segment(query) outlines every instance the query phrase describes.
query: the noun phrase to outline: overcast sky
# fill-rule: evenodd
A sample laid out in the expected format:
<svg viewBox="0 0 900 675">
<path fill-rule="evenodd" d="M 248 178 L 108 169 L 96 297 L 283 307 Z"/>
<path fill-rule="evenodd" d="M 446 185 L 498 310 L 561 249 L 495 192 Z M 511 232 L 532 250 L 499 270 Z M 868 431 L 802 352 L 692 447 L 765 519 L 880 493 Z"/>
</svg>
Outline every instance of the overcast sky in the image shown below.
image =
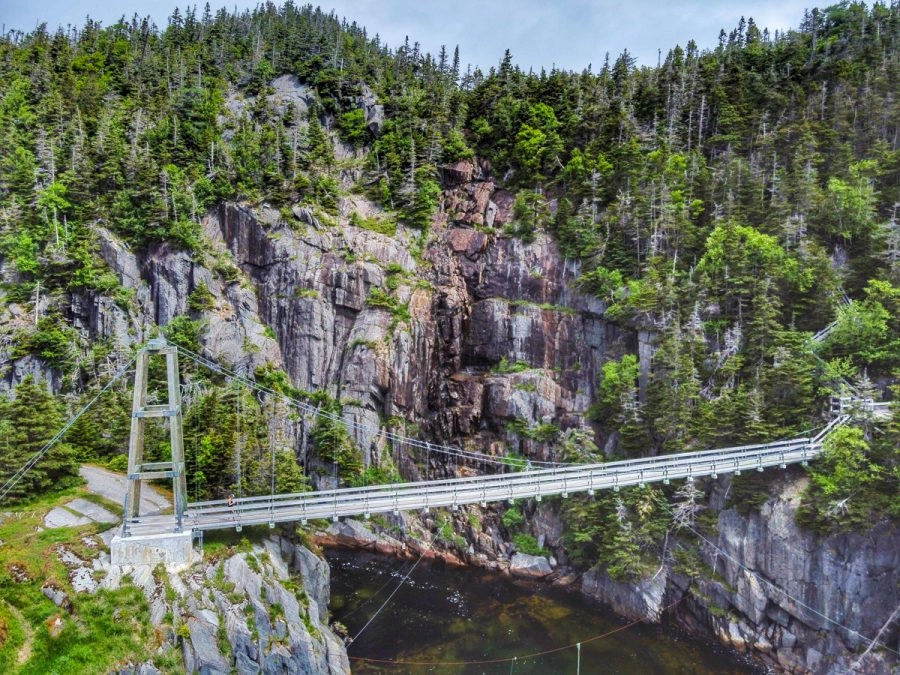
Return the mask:
<svg viewBox="0 0 900 675">
<path fill-rule="evenodd" d="M 817 6 L 810 0 L 494 0 L 438 0 L 328 0 L 317 4 L 367 28 L 372 35 L 379 33 L 383 41 L 396 48 L 408 34 L 411 42 L 418 41 L 425 51 L 436 53 L 444 43 L 450 52 L 458 43 L 463 67 L 470 63 L 486 69 L 499 63 L 505 49 L 510 48 L 515 62 L 525 70 L 556 67 L 580 71 L 590 63 L 597 72 L 607 51 L 613 61 L 626 47 L 641 65 L 656 65 L 658 50 L 662 50 L 663 58 L 668 50 L 693 38 L 702 49 L 715 47 L 720 29 L 729 31 L 735 27 L 742 16 L 753 17 L 760 29 L 768 27 L 773 34 L 776 29 L 797 28 L 806 8 Z M 42 21 L 51 29 L 69 24 L 82 25 L 87 15 L 108 26 L 121 16 L 151 15 L 161 29 L 175 5 L 190 6 L 173 0 L 132 0 L 99 2 L 95 0 L 0 0 L 0 22 L 8 29 L 32 30 Z M 211 8 L 253 8 L 257 2 L 210 0 Z M 205 2 L 197 2 L 199 15 Z M 297 5 L 306 4 L 304 0 L 295 0 Z M 827 7 L 833 0 L 819 4 Z"/>
</svg>

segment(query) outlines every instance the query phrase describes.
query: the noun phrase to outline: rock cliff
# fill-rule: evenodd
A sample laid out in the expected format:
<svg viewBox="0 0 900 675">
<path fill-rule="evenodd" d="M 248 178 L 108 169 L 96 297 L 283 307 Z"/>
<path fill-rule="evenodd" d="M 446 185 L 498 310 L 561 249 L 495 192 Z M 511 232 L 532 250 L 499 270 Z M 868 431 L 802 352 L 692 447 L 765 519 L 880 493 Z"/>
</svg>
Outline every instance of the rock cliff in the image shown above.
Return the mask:
<svg viewBox="0 0 900 675">
<path fill-rule="evenodd" d="M 95 566 L 104 573 L 100 587 L 115 588 L 128 575 L 132 583 L 142 587 L 151 604 L 151 620 L 161 636 L 163 648 L 181 646 L 185 671 L 210 674 L 245 673 L 318 673 L 336 675 L 350 672 L 349 661 L 343 644 L 328 627 L 329 570 L 327 564 L 306 548 L 274 535 L 259 544 L 241 546 L 242 550 L 207 556 L 206 560 L 180 572 L 142 566 L 127 568 L 109 565 L 108 558 L 101 557 Z"/>
<path fill-rule="evenodd" d="M 396 415 L 419 426 L 423 436 L 495 452 L 511 449 L 534 458 L 548 458 L 551 445 L 505 433 L 511 421 L 528 427 L 548 422 L 563 429 L 583 426 L 610 334 L 602 319 L 603 303 L 570 289 L 574 268 L 562 260 L 550 236 L 539 233 L 533 245 L 473 229 L 467 220 L 439 222 L 424 242 L 418 232 L 401 229 L 395 238 L 353 226 L 350 220 L 335 228 L 318 228 L 265 209 L 254 210 L 238 204 L 224 204 L 205 221 L 209 237 L 219 240 L 253 284 L 259 320 L 274 331 L 284 368 L 296 386 L 305 390 L 325 389 L 344 402 L 344 417 L 365 426 L 356 428 L 357 440 L 373 454 L 377 446 L 377 431 L 382 421 Z M 485 212 L 493 208 L 492 223 L 501 224 L 510 215 L 488 198 L 497 191 L 490 182 L 487 188 L 477 187 Z"/>
<path fill-rule="evenodd" d="M 900 561 L 897 526 L 881 523 L 866 534 L 845 534 L 822 537 L 798 527 L 795 518 L 806 479 L 797 473 L 776 478 L 780 484 L 776 494 L 759 509 L 743 514 L 724 505 L 731 477 L 723 477 L 713 484 L 710 505 L 717 513 L 715 531 L 700 539 L 700 554 L 705 567 L 698 575 L 689 577 L 682 572 L 665 570 L 654 578 L 635 584 L 620 584 L 593 570 L 583 577 L 583 592 L 607 603 L 626 616 L 658 621 L 664 609 L 671 607 L 682 624 L 700 632 L 710 631 L 724 644 L 749 652 L 782 672 L 827 674 L 852 672 L 885 673 L 897 668 L 896 656 L 877 648 L 860 660 L 860 655 L 889 619 L 900 602 L 896 574 Z M 900 636 L 896 624 L 881 635 L 882 642 L 898 652 Z"/>
</svg>

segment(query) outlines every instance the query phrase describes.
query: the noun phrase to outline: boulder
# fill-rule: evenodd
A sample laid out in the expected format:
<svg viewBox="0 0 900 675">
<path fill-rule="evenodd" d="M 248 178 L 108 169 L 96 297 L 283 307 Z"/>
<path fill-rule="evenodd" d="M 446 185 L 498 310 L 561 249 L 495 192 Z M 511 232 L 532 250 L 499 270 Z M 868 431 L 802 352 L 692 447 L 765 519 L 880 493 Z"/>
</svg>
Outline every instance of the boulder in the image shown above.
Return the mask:
<svg viewBox="0 0 900 675">
<path fill-rule="evenodd" d="M 510 561 L 510 565 L 509 569 L 510 573 L 516 576 L 531 578 L 542 578 L 547 576 L 552 573 L 552 569 L 546 557 L 542 556 L 537 556 L 521 553 L 514 553 Z"/>
<path fill-rule="evenodd" d="M 41 589 L 42 593 L 52 602 L 58 607 L 66 611 L 71 612 L 72 606 L 71 601 L 67 594 L 61 589 L 52 584 L 48 583 L 42 586 Z"/>
</svg>

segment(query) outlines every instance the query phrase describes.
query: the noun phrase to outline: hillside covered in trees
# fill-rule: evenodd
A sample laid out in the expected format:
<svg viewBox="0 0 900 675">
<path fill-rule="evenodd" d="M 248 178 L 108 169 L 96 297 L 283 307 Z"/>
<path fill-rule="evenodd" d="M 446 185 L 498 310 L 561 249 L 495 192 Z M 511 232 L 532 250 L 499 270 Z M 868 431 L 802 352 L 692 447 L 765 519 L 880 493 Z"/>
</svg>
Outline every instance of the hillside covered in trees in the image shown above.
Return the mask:
<svg viewBox="0 0 900 675">
<path fill-rule="evenodd" d="M 374 421 L 377 427 L 501 457 L 498 471 L 523 468 L 533 460 L 600 461 L 804 436 L 823 426 L 836 396 L 897 401 L 900 374 L 900 7 L 846 2 L 808 11 L 796 29 L 772 35 L 748 18 L 701 52 L 694 42 L 672 48 L 658 67 L 637 67 L 625 51 L 596 70 L 523 72 L 509 53 L 489 70 L 462 66 L 466 56 L 443 48 L 436 56 L 414 44 L 385 45 L 367 30 L 310 6 L 263 4 L 251 12 L 175 10 L 163 30 L 142 18 L 0 36 L 0 474 L 13 474 L 158 329 L 134 324 L 117 339 L 89 327 L 84 307 L 118 312 L 151 324 L 189 351 L 231 363 L 215 350 L 226 322 L 255 313 L 269 322 L 243 333 L 238 350 L 254 359 L 248 374 L 269 391 L 310 402 L 333 416 L 299 432 L 297 416 L 278 396 L 255 396 L 232 380 L 185 362 L 185 445 L 190 499 L 245 495 L 466 473 L 458 466 L 406 455 L 338 422 Z M 832 436 L 824 455 L 799 475 L 809 477 L 797 519 L 820 536 L 872 529 L 900 518 L 900 421 L 859 419 Z M 574 496 L 559 507 L 566 528 L 558 552 L 583 568 L 599 567 L 615 580 L 632 581 L 650 575 L 664 559 L 673 521 L 672 501 L 694 505 L 701 493 L 676 487 L 641 487 L 595 497 Z M 130 420 L 127 384 L 110 389 L 12 493 L 17 499 L 76 481 L 78 460 L 122 468 Z M 779 487 L 769 476 L 743 476 L 728 484 L 728 503 L 746 514 Z M 518 550 L 541 552 L 528 519 L 535 505 L 506 508 L 494 516 Z M 519 319 L 559 339 L 518 351 L 503 350 Z M 673 566 L 692 580 L 702 573 L 699 558 L 684 536 Z M 435 538 L 462 553 L 466 543 L 448 515 Z M 161 291 L 151 276 L 191 282 L 181 290 Z M 149 429 L 148 444 L 164 454 L 164 429 Z M 504 401 L 527 401 L 536 411 L 525 418 Z"/>
<path fill-rule="evenodd" d="M 672 49 L 658 68 L 636 68 L 626 51 L 596 71 L 522 73 L 509 53 L 497 67 L 462 71 L 459 53 L 422 54 L 416 43 L 393 49 L 355 24 L 291 2 L 239 14 L 175 10 L 164 31 L 138 16 L 105 28 L 93 23 L 67 31 L 9 32 L 0 43 L 0 239 L 4 299 L 30 313 L 2 329 L 11 360 L 32 353 L 60 373 L 69 399 L 91 383 L 108 344 L 91 344 L 68 323 L 65 298 L 75 291 L 109 296 L 126 306 L 133 297 L 98 256 L 96 226 L 104 226 L 138 249 L 162 240 L 200 255 L 205 247 L 199 220 L 211 207 L 228 200 L 307 208 L 323 222 L 335 221 L 342 196 L 360 193 L 384 207 L 384 219 L 354 224 L 391 233 L 400 224 L 418 230 L 424 246 L 433 217 L 444 209 L 440 168 L 473 159 L 515 194 L 514 220 L 501 231 L 482 225 L 489 235 L 531 239 L 538 230 L 552 233 L 565 256 L 579 264 L 578 286 L 608 303 L 606 319 L 634 332 L 651 331 L 655 338 L 651 371 L 640 374 L 636 354 L 621 354 L 605 364 L 592 415 L 601 430 L 619 433 L 616 453 L 626 456 L 785 437 L 816 426 L 830 396 L 847 382 L 879 397 L 900 365 L 900 197 L 898 8 L 847 2 L 807 13 L 798 29 L 770 35 L 749 20 L 720 35 L 718 48 L 701 54 L 693 42 Z M 293 74 L 313 92 L 307 109 L 276 107 L 270 97 L 274 78 Z M 889 441 L 866 465 L 890 493 L 896 485 L 896 453 Z M 119 439 L 102 448 L 90 433 L 82 434 L 83 454 L 108 456 Z M 184 316 L 175 327 L 195 339 L 203 325 Z M 384 117 L 368 121 L 362 99 L 384 105 Z M 820 344 L 808 336 L 834 321 L 835 327 Z M 204 309 L 200 292 L 192 309 Z"/>
</svg>

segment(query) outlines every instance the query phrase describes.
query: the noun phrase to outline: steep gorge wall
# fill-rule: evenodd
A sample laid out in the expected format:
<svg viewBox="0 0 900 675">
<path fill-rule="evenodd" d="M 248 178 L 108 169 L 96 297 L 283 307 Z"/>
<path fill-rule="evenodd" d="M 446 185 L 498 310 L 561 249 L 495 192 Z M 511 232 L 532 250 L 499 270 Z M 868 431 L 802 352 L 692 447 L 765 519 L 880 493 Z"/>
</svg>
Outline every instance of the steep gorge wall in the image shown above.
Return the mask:
<svg viewBox="0 0 900 675">
<path fill-rule="evenodd" d="M 724 489 L 713 493 L 712 506 L 718 510 L 717 536 L 713 541 L 725 556 L 706 544 L 700 548 L 706 563 L 725 579 L 702 580 L 698 585 L 700 598 L 710 598 L 707 606 L 687 602 L 685 611 L 706 624 L 724 642 L 740 649 L 750 648 L 790 672 L 834 673 L 839 672 L 888 672 L 898 667 L 897 657 L 877 648 L 860 665 L 855 657 L 867 647 L 900 603 L 897 571 L 900 567 L 900 529 L 885 522 L 862 534 L 819 536 L 796 525 L 796 515 L 807 478 L 795 476 L 785 479 L 777 493 L 760 508 L 743 515 L 732 508 L 724 508 Z M 882 635 L 883 643 L 900 652 L 900 626 L 895 625 Z M 672 585 L 684 587 L 686 580 L 675 578 Z"/>
<path fill-rule="evenodd" d="M 466 220 L 437 224 L 423 252 L 415 257 L 411 252 L 420 245 L 417 232 L 403 231 L 394 238 L 350 226 L 319 229 L 311 225 L 299 226 L 236 204 L 224 204 L 207 222 L 208 233 L 219 236 L 257 291 L 259 318 L 275 332 L 285 368 L 295 385 L 305 390 L 325 389 L 344 402 L 344 416 L 369 428 L 355 433 L 365 448 L 376 448 L 377 428 L 388 418 L 396 414 L 418 425 L 424 437 L 439 442 L 473 443 L 484 452 L 497 442 L 517 442 L 505 434 L 504 423 L 517 419 L 527 425 L 554 422 L 563 428 L 583 426 L 610 336 L 602 318 L 603 304 L 569 288 L 574 270 L 561 259 L 551 238 L 541 233 L 531 245 L 475 230 Z M 397 308 L 407 308 L 409 320 L 397 317 L 401 312 L 368 300 L 375 289 L 393 297 Z M 517 449 L 526 455 L 547 458 L 547 444 L 528 443 Z M 501 359 L 522 365 L 522 372 L 497 372 Z M 508 213 L 495 213 L 494 222 L 500 225 Z"/>
<path fill-rule="evenodd" d="M 770 474 L 778 489 L 760 509 L 742 513 L 725 503 L 732 477 L 724 476 L 712 483 L 709 507 L 717 514 L 714 531 L 704 534 L 708 541 L 699 543 L 700 556 L 706 568 L 693 578 L 669 568 L 652 580 L 636 584 L 618 584 L 599 572 L 588 572 L 583 579 L 583 592 L 611 605 L 624 615 L 658 621 L 663 610 L 669 607 L 682 625 L 701 633 L 711 632 L 724 644 L 748 652 L 782 672 L 827 674 L 852 672 L 875 673 L 895 672 L 898 666 L 896 655 L 876 647 L 863 661 L 857 659 L 890 618 L 900 602 L 896 573 L 900 566 L 900 529 L 885 522 L 864 534 L 817 535 L 796 525 L 796 515 L 807 480 L 799 471 L 782 475 Z M 900 625 L 889 625 L 880 638 L 889 648 L 900 652 Z"/>
</svg>

